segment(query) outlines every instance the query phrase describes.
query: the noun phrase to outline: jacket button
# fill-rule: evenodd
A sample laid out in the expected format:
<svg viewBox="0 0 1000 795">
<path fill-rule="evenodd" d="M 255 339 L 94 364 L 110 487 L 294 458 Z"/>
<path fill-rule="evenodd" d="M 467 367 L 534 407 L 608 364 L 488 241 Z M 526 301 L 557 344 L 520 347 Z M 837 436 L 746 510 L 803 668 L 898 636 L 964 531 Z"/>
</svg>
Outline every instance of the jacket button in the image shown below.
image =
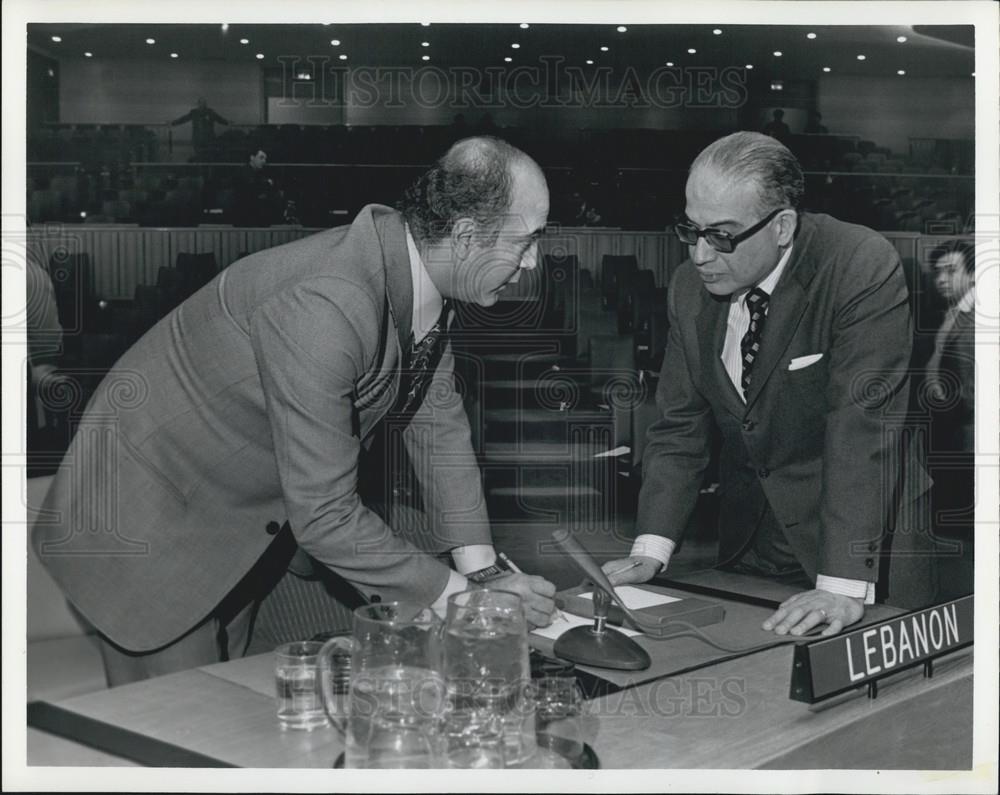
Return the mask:
<svg viewBox="0 0 1000 795">
<path fill-rule="evenodd" d="M 266 530 L 267 534 L 272 535 L 276 535 L 280 530 L 280 525 L 275 521 L 270 521 L 266 526 Z"/>
<path fill-rule="evenodd" d="M 742 427 L 743 431 L 747 432 L 751 431 L 755 428 L 757 423 L 751 420 L 747 420 L 742 423 Z"/>
<path fill-rule="evenodd" d="M 878 547 L 877 543 L 873 542 L 869 544 L 869 551 L 873 552 L 877 551 Z"/>
<path fill-rule="evenodd" d="M 874 559 L 872 558 L 867 558 L 865 561 L 865 566 L 869 568 L 873 568 L 874 566 Z"/>
<path fill-rule="evenodd" d="M 770 471 L 767 467 L 762 467 L 757 472 L 758 476 L 762 479 L 766 479 L 770 475 Z"/>
</svg>

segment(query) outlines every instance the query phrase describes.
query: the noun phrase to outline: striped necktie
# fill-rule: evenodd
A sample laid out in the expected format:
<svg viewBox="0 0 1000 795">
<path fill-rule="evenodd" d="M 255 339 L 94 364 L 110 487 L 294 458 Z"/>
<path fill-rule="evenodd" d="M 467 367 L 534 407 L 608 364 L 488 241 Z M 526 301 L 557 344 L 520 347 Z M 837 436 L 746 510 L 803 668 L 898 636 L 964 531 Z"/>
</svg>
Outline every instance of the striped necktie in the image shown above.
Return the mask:
<svg viewBox="0 0 1000 795">
<path fill-rule="evenodd" d="M 755 286 L 745 297 L 746 306 L 750 314 L 750 320 L 748 330 L 741 339 L 742 369 L 741 385 L 745 398 L 749 390 L 752 371 L 759 354 L 760 343 L 767 314 L 769 299 L 769 293 Z"/>
</svg>

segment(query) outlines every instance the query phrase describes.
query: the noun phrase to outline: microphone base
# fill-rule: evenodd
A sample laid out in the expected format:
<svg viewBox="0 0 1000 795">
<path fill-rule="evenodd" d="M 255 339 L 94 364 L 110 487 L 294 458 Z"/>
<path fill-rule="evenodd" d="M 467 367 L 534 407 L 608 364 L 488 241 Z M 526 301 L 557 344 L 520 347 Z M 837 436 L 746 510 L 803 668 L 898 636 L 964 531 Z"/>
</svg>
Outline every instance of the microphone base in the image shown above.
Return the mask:
<svg viewBox="0 0 1000 795">
<path fill-rule="evenodd" d="M 595 632 L 591 626 L 578 626 L 567 631 L 556 639 L 553 649 L 556 656 L 574 663 L 596 667 L 620 670 L 644 670 L 650 667 L 651 661 L 649 654 L 630 637 L 613 628 L 606 628 L 600 633 Z"/>
</svg>

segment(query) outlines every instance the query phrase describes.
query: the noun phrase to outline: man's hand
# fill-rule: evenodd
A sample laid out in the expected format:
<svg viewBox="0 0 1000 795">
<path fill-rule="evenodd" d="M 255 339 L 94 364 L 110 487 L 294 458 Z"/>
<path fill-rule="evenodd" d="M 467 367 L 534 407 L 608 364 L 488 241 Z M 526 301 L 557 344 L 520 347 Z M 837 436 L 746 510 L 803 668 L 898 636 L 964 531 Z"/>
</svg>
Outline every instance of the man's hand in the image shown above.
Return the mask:
<svg viewBox="0 0 1000 795">
<path fill-rule="evenodd" d="M 651 557 L 641 556 L 634 556 L 606 562 L 601 568 L 614 586 L 635 583 L 643 583 L 649 580 L 661 570 L 661 562 Z"/>
<path fill-rule="evenodd" d="M 864 599 L 845 596 L 821 590 L 809 590 L 795 595 L 781 604 L 776 612 L 762 623 L 763 630 L 772 630 L 779 635 L 801 635 L 824 623 L 828 625 L 820 635 L 825 636 L 832 636 L 842 631 L 846 627 L 860 620 L 864 614 Z"/>
<path fill-rule="evenodd" d="M 555 609 L 554 595 L 556 591 L 555 586 L 543 577 L 516 572 L 511 572 L 488 581 L 487 587 L 516 593 L 521 597 L 526 617 L 530 628 L 546 626 L 551 623 Z"/>
</svg>

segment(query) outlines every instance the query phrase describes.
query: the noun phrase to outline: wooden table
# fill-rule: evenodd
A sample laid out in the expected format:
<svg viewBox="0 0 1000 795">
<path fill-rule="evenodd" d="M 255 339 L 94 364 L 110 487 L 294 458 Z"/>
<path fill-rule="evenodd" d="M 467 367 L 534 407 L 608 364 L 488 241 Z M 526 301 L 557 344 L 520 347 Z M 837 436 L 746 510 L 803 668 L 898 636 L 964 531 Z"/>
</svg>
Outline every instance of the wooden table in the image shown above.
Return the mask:
<svg viewBox="0 0 1000 795">
<path fill-rule="evenodd" d="M 694 668 L 589 701 L 584 724 L 586 739 L 596 752 L 603 768 L 866 769 L 968 769 L 972 760 L 972 650 L 962 650 L 936 661 L 934 678 L 925 679 L 920 668 L 902 671 L 881 682 L 877 699 L 869 700 L 862 688 L 814 706 L 788 699 L 793 648 L 781 646 Z M 333 729 L 321 729 L 310 733 L 281 731 L 276 722 L 272 655 L 266 654 L 196 669 L 61 701 L 58 707 L 240 767 L 273 768 L 329 768 L 344 747 Z M 37 733 L 29 736 L 29 764 L 121 764 L 119 760 L 65 741 L 49 742 Z M 761 619 L 771 611 L 757 606 Z M 745 623 L 749 613 L 742 611 L 738 620 Z"/>
</svg>

